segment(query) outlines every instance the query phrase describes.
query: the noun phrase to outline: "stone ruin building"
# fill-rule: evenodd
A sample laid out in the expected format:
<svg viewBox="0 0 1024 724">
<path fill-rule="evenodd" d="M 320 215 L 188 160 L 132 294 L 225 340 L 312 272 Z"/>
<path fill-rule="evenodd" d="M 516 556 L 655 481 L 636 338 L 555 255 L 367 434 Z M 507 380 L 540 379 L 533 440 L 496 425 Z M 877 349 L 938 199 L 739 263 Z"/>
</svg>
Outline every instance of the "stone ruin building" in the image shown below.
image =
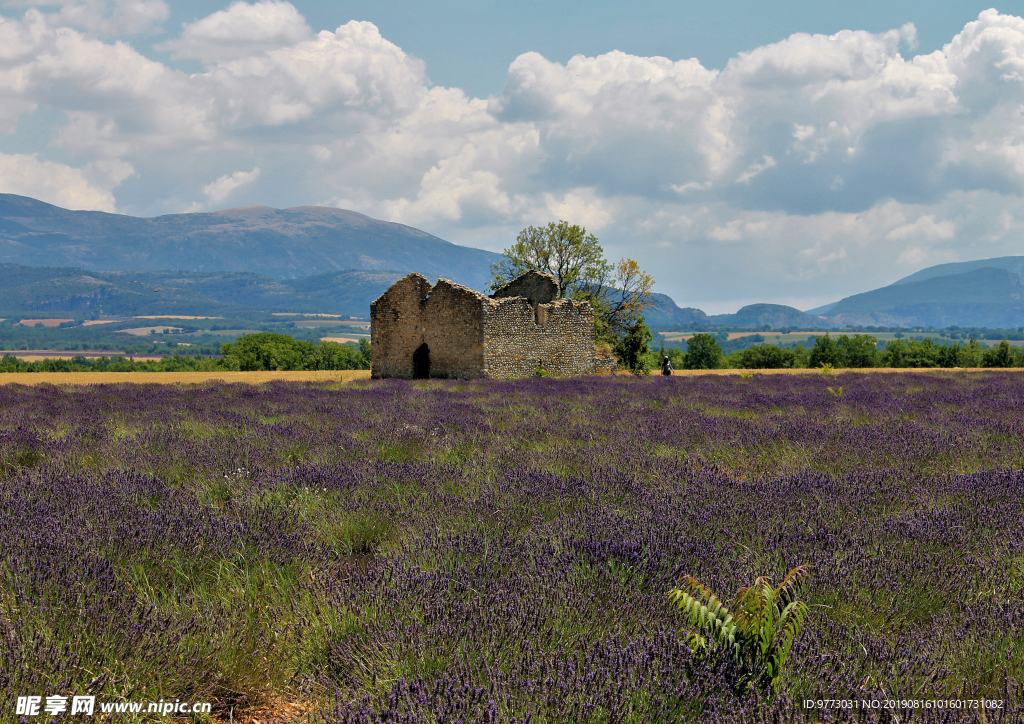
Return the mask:
<svg viewBox="0 0 1024 724">
<path fill-rule="evenodd" d="M 446 279 L 440 279 L 433 287 L 423 275 L 412 273 L 398 281 L 371 305 L 372 378 L 468 378 L 487 377 L 510 379 L 534 376 L 540 368 L 555 377 L 614 372 L 615 359 L 597 354 L 594 337 L 593 312 L 589 303 L 559 298 L 559 284 L 553 275 L 533 270 L 504 286 L 489 297 Z"/>
</svg>

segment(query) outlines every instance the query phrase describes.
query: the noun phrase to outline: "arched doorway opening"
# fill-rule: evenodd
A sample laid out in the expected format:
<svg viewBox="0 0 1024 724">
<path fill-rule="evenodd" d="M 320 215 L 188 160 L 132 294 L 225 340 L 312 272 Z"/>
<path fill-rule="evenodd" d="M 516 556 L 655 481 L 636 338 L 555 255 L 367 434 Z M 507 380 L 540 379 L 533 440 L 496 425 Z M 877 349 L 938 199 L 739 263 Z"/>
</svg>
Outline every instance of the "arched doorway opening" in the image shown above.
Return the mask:
<svg viewBox="0 0 1024 724">
<path fill-rule="evenodd" d="M 430 352 L 427 344 L 423 342 L 415 351 L 413 355 L 413 379 L 426 379 L 430 377 Z"/>
</svg>

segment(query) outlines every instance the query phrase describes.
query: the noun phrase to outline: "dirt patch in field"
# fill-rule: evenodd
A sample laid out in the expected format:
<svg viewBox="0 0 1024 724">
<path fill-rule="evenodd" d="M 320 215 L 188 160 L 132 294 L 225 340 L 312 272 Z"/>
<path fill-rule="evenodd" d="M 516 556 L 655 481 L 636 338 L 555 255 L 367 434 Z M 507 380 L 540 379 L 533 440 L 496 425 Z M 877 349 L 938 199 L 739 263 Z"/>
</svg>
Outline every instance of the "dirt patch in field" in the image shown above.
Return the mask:
<svg viewBox="0 0 1024 724">
<path fill-rule="evenodd" d="M 20 326 L 35 327 L 38 323 L 45 327 L 58 327 L 61 323 L 73 321 L 72 319 L 24 319 L 19 322 Z"/>
<path fill-rule="evenodd" d="M 215 381 L 261 384 L 277 380 L 292 381 L 323 381 L 346 382 L 361 379 L 369 379 L 371 373 L 367 370 L 347 370 L 343 371 L 272 371 L 250 372 L 217 371 L 207 372 L 85 372 L 67 373 L 51 372 L 29 373 L 0 373 L 0 384 L 14 383 L 28 385 L 46 384 L 63 385 L 108 384 L 133 383 L 138 384 L 198 384 Z"/>
<path fill-rule="evenodd" d="M 280 699 L 252 708 L 233 711 L 229 714 L 220 713 L 210 719 L 217 724 L 288 724 L 307 720 L 306 715 L 316 709 L 316 705 L 293 702 L 283 699 Z"/>
<path fill-rule="evenodd" d="M 101 357 L 106 357 L 110 359 L 132 359 L 136 361 L 157 361 L 162 359 L 162 355 L 128 355 L 123 352 L 105 352 L 93 353 L 73 351 L 5 351 L 3 355 L 11 355 L 22 361 L 32 362 L 47 359 L 57 359 L 68 360 L 77 357 L 84 357 L 88 359 L 97 359 Z"/>
<path fill-rule="evenodd" d="M 320 340 L 327 342 L 345 343 L 352 342 L 358 342 L 362 339 L 366 339 L 365 337 L 345 336 L 330 336 L 328 337 L 321 337 Z"/>
</svg>

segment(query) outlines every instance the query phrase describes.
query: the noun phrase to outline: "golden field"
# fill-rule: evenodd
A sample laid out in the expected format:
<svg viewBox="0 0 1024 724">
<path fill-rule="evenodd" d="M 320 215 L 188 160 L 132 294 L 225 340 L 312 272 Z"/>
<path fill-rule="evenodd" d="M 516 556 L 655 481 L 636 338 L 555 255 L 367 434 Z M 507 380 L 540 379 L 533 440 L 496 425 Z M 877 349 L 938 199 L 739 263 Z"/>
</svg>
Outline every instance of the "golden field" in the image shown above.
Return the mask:
<svg viewBox="0 0 1024 724">
<path fill-rule="evenodd" d="M 369 370 L 348 370 L 344 371 L 276 371 L 242 372 L 225 371 L 183 372 L 80 372 L 0 373 L 0 384 L 15 384 L 34 385 L 41 384 L 68 385 L 133 383 L 138 384 L 199 384 L 214 381 L 261 384 L 273 381 L 310 381 L 347 382 L 370 378 Z M 729 369 L 707 370 L 675 370 L 673 376 L 736 375 L 747 373 L 754 375 L 799 374 L 822 374 L 820 369 L 775 369 L 753 370 Z M 874 373 L 908 373 L 937 372 L 944 373 L 969 371 L 959 368 L 933 368 L 929 369 L 911 368 L 860 368 L 856 369 L 836 369 L 831 374 L 840 375 L 847 372 Z M 1024 369 L 989 369 L 973 368 L 973 371 L 1016 373 L 1024 372 Z M 619 375 L 629 376 L 629 372 L 619 371 Z M 659 371 L 653 370 L 651 376 L 659 376 Z"/>
<path fill-rule="evenodd" d="M 1023 372 L 1024 368 L 895 368 L 879 367 L 877 368 L 852 368 L 834 369 L 828 374 L 837 375 L 845 373 L 917 373 L 940 372 L 946 373 L 957 372 Z M 705 370 L 673 370 L 674 376 L 727 375 L 739 375 L 745 373 L 756 375 L 789 374 L 810 374 L 823 375 L 821 368 L 797 368 L 795 369 L 727 369 Z M 655 375 L 660 374 L 659 370 L 655 370 L 650 374 Z"/>
<path fill-rule="evenodd" d="M 198 384 L 216 381 L 260 384 L 278 380 L 291 381 L 315 381 L 348 382 L 359 379 L 370 379 L 369 370 L 347 370 L 343 371 L 269 371 L 247 372 L 221 371 L 147 372 L 72 372 L 0 373 L 0 384 L 15 384 L 34 385 L 40 384 L 69 385 L 134 383 L 139 384 Z"/>
</svg>

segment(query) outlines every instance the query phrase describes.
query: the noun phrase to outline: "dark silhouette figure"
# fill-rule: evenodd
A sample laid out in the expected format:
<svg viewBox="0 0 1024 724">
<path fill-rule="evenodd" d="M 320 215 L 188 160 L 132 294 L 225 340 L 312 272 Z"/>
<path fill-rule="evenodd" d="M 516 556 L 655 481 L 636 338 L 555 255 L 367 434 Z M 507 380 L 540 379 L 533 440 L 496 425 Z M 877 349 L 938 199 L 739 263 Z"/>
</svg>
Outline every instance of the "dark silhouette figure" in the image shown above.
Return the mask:
<svg viewBox="0 0 1024 724">
<path fill-rule="evenodd" d="M 423 342 L 415 351 L 413 355 L 413 379 L 426 379 L 430 377 L 430 352 L 427 344 Z"/>
<path fill-rule="evenodd" d="M 662 371 L 662 375 L 669 376 L 671 375 L 673 370 L 671 362 L 669 356 L 664 356 L 661 367 Z"/>
</svg>

